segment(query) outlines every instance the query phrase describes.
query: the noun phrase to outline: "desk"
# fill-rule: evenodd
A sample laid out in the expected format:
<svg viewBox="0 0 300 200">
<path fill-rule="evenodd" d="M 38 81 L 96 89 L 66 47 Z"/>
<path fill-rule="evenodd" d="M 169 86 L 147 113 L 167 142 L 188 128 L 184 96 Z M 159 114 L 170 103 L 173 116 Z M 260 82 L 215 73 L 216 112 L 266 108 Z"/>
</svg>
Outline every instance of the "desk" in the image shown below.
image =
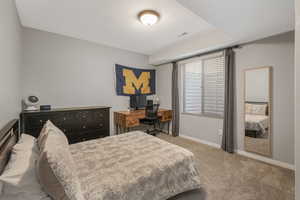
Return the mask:
<svg viewBox="0 0 300 200">
<path fill-rule="evenodd" d="M 124 131 L 128 131 L 131 129 L 129 128 L 135 127 L 140 125 L 140 119 L 146 118 L 145 117 L 145 110 L 143 109 L 144 110 L 124 111 L 120 111 L 114 112 L 114 117 L 115 133 L 118 134 L 123 130 Z M 169 134 L 169 129 L 170 123 L 172 119 L 172 110 L 164 109 L 159 109 L 158 114 L 159 117 L 160 115 L 160 122 L 164 123 L 167 122 L 168 124 L 168 132 Z"/>
</svg>

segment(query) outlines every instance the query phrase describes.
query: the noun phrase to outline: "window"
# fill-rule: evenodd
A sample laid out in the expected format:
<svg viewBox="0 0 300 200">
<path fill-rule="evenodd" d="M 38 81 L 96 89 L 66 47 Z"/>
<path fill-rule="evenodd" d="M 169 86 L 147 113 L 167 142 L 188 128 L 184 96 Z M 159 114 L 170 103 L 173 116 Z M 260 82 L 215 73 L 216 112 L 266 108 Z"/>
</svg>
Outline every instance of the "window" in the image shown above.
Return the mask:
<svg viewBox="0 0 300 200">
<path fill-rule="evenodd" d="M 214 117 L 223 117 L 224 107 L 224 71 L 225 59 L 223 53 L 221 54 L 213 55 L 204 57 L 196 60 L 184 63 L 183 70 L 183 109 L 184 113 L 196 114 Z"/>
</svg>

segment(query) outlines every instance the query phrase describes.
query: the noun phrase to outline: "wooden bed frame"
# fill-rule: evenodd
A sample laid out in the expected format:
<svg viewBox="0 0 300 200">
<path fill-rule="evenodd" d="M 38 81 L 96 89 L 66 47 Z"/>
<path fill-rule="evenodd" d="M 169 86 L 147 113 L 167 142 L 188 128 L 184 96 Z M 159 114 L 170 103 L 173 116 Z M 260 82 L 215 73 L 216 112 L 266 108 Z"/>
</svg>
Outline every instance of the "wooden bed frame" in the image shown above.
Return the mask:
<svg viewBox="0 0 300 200">
<path fill-rule="evenodd" d="M 13 147 L 17 142 L 19 138 L 19 120 L 15 119 L 13 120 L 12 120 L 5 126 L 0 131 L 0 175 L 1 175 L 10 157 L 11 151 Z"/>
</svg>

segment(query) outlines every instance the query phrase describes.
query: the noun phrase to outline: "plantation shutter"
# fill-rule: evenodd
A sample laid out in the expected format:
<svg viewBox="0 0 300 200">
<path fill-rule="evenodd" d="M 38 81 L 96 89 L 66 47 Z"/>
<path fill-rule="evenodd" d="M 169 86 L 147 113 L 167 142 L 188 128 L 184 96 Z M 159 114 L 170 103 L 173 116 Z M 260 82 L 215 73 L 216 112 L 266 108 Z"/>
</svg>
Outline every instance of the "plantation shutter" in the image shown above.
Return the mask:
<svg viewBox="0 0 300 200">
<path fill-rule="evenodd" d="M 184 79 L 185 81 L 184 85 L 185 85 L 184 91 L 185 91 L 184 107 L 184 111 L 188 113 L 199 114 L 202 112 L 202 93 L 201 95 L 202 89 L 202 61 L 198 61 L 200 62 L 189 63 L 185 65 L 185 75 Z"/>
<path fill-rule="evenodd" d="M 224 65 L 225 60 L 223 56 L 222 57 L 218 57 L 204 60 L 203 63 L 203 69 L 204 73 L 203 74 L 204 83 L 203 92 L 203 113 L 223 116 L 224 108 Z"/>
<path fill-rule="evenodd" d="M 198 114 L 210 116 L 214 117 L 222 117 L 224 110 L 224 73 L 225 59 L 223 54 L 221 55 L 208 57 L 192 62 L 184 64 L 183 88 L 184 94 L 183 104 L 183 108 L 185 113 Z"/>
</svg>

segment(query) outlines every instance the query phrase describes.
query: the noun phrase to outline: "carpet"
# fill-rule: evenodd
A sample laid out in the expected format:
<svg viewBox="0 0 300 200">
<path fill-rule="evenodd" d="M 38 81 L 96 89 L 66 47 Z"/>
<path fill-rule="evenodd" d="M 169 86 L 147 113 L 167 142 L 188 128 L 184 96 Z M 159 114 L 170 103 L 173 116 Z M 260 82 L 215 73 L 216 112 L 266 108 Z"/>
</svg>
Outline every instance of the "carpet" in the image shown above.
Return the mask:
<svg viewBox="0 0 300 200">
<path fill-rule="evenodd" d="M 259 161 L 235 154 L 230 154 L 225 152 L 220 149 L 215 148 L 184 138 L 178 137 L 174 137 L 164 134 L 159 134 L 158 137 L 171 143 L 178 145 L 187 149 L 194 153 L 197 167 L 199 170 L 204 189 L 207 193 L 207 200 L 295 200 L 294 194 L 295 180 L 294 171 L 267 164 Z"/>
</svg>

